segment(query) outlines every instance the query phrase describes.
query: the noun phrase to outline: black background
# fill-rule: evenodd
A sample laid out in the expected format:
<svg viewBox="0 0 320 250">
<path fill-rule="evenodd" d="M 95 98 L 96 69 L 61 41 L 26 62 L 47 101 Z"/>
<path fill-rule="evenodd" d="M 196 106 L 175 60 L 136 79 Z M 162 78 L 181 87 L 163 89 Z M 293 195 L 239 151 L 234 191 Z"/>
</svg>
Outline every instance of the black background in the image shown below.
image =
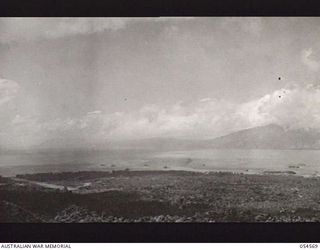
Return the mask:
<svg viewBox="0 0 320 250">
<path fill-rule="evenodd" d="M 133 16 L 319 16 L 320 12 L 319 4 L 319 0 L 0 0 L 0 16 L 46 16 L 50 17 L 59 16 L 75 16 Z"/>
<path fill-rule="evenodd" d="M 319 242 L 320 223 L 221 223 L 131 223 L 117 223 L 113 224 L 109 223 L 93 223 L 85 224 L 79 223 L 77 224 L 0 224 L 0 242 L 69 242 L 73 243 L 96 242 L 186 242 L 230 242 L 234 243 L 251 242 L 263 243 L 276 242 L 290 243 L 293 242 Z"/>
</svg>

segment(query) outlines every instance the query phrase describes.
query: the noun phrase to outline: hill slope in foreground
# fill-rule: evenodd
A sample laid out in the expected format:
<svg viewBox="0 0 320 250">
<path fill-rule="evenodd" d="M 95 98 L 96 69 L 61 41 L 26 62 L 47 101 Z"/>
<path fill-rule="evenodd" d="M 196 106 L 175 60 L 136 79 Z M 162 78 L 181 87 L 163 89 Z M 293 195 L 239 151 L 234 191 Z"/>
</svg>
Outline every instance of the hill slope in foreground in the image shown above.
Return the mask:
<svg viewBox="0 0 320 250">
<path fill-rule="evenodd" d="M 290 175 L 251 175 L 227 173 L 201 173 L 177 171 L 116 171 L 112 173 L 106 172 L 81 172 L 69 173 L 22 175 L 17 178 L 1 178 L 0 193 L 0 222 L 89 222 L 275 222 L 320 221 L 320 178 L 306 178 Z M 52 183 L 51 188 L 43 187 L 42 183 Z M 58 189 L 62 185 L 65 189 Z"/>
</svg>

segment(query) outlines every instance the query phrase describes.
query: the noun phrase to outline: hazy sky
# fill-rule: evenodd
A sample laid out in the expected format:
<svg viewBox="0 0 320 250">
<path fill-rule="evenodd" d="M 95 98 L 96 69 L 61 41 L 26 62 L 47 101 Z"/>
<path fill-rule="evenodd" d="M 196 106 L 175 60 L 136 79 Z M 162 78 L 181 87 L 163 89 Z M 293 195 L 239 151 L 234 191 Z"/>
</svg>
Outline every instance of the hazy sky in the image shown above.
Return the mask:
<svg viewBox="0 0 320 250">
<path fill-rule="evenodd" d="M 93 144 L 118 139 L 132 139 L 154 137 L 212 138 L 234 131 L 250 127 L 274 123 L 290 128 L 320 128 L 320 92 L 318 88 L 320 65 L 320 18 L 222 18 L 43 18 L 0 18 L 0 147 L 25 147 L 40 145 L 62 138 L 72 142 Z"/>
</svg>

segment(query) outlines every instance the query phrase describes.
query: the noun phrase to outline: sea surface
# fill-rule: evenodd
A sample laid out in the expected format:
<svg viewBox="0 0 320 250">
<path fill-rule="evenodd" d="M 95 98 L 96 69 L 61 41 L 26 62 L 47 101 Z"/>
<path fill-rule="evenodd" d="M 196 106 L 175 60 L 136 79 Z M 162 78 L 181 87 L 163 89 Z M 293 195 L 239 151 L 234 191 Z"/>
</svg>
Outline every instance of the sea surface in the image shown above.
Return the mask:
<svg viewBox="0 0 320 250">
<path fill-rule="evenodd" d="M 203 171 L 222 171 L 241 172 L 250 174 L 257 173 L 262 173 L 265 171 L 294 171 L 297 175 L 316 176 L 320 175 L 320 150 L 242 150 L 238 149 L 232 150 L 225 150 L 208 149 L 204 150 L 180 151 L 159 152 L 149 151 L 136 151 L 126 150 L 104 151 L 66 152 L 34 152 L 24 153 L 18 152 L 4 153 L 0 153 L 0 175 L 5 176 L 14 176 L 17 174 L 47 172 L 78 171 L 85 171 L 94 170 L 101 171 L 122 170 L 128 168 L 131 170 L 180 170 Z"/>
</svg>

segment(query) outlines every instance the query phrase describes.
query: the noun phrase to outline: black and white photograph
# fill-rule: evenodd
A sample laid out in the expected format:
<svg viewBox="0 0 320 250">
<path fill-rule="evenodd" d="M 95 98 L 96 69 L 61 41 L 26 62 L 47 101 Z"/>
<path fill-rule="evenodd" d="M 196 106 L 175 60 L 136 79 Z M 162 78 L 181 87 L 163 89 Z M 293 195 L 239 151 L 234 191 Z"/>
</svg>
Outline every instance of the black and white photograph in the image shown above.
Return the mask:
<svg viewBox="0 0 320 250">
<path fill-rule="evenodd" d="M 0 18 L 0 223 L 207 223 L 236 222 L 249 223 L 320 222 L 320 17 L 198 17 L 186 16 L 182 17 L 4 17 Z"/>
</svg>

